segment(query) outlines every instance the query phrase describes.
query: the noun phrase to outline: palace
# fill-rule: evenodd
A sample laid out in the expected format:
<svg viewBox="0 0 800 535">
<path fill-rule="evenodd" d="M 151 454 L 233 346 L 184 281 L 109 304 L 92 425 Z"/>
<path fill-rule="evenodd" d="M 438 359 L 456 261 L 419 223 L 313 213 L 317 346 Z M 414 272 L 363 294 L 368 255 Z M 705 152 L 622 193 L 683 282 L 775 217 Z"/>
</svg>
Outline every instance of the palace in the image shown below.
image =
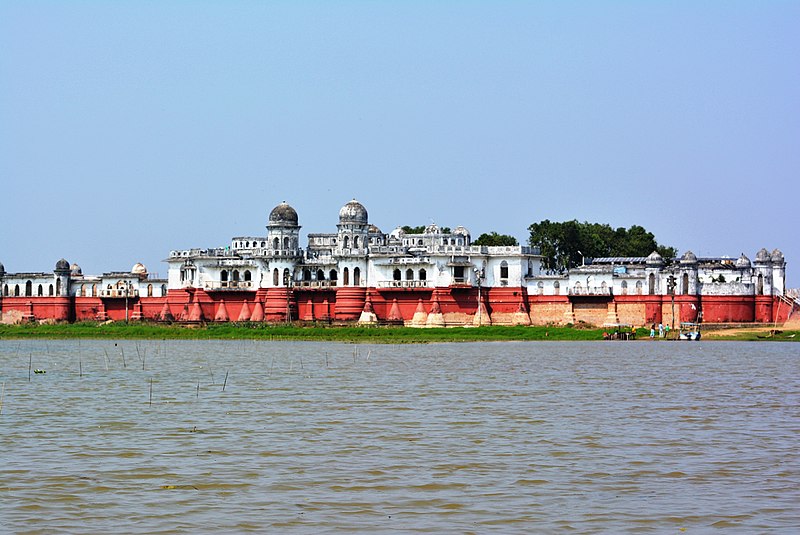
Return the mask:
<svg viewBox="0 0 800 535">
<path fill-rule="evenodd" d="M 364 324 L 387 323 L 420 326 L 587 324 L 593 325 L 669 323 L 702 321 L 716 323 L 784 322 L 800 306 L 785 295 L 785 260 L 780 250 L 760 250 L 752 263 L 743 253 L 739 258 L 697 258 L 690 250 L 677 259 L 664 259 L 655 252 L 647 257 L 599 258 L 563 273 L 546 273 L 542 268 L 542 257 L 535 248 L 520 246 L 489 247 L 472 244 L 470 232 L 462 226 L 451 229 L 430 225 L 420 234 L 409 234 L 398 228 L 386 235 L 369 222 L 367 209 L 354 199 L 341 207 L 336 232 L 309 234 L 307 247 L 302 249 L 298 213 L 284 201 L 269 213 L 265 236 L 235 236 L 227 247 L 170 251 L 167 279 L 151 278 L 143 264 L 137 264 L 128 272 L 111 272 L 98 276 L 84 275 L 79 266 L 59 259 L 52 273 L 7 273 L 0 263 L 0 319 L 7 322 L 27 321 L 142 320 L 196 322 L 259 321 L 356 322 Z"/>
</svg>

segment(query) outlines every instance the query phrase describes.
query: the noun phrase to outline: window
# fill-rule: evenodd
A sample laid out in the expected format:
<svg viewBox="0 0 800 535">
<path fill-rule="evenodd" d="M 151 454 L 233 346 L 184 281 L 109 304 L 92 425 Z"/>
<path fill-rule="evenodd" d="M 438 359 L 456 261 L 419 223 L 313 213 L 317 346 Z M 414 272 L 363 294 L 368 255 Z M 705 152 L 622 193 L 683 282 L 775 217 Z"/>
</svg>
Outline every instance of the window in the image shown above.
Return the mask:
<svg viewBox="0 0 800 535">
<path fill-rule="evenodd" d="M 757 295 L 764 295 L 764 279 L 763 274 L 759 274 L 757 281 Z M 688 275 L 684 273 L 684 293 L 688 295 Z"/>
<path fill-rule="evenodd" d="M 61 280 L 59 277 L 56 282 L 56 294 L 57 296 L 61 296 L 62 294 Z"/>
<path fill-rule="evenodd" d="M 401 279 L 401 271 L 398 269 L 394 269 L 393 274 L 393 280 L 396 281 L 400 281 Z"/>
<path fill-rule="evenodd" d="M 284 242 L 284 249 L 289 249 L 290 247 L 290 241 L 289 237 L 284 237 L 283 244 Z"/>
<path fill-rule="evenodd" d="M 37 290 L 37 296 L 43 296 L 43 288 L 41 284 L 39 284 Z"/>
<path fill-rule="evenodd" d="M 310 269 L 304 269 L 303 272 L 303 280 L 306 281 L 311 281 L 311 273 Z"/>
<path fill-rule="evenodd" d="M 9 291 L 7 283 L 6 285 L 5 283 L 3 293 L 4 291 L 4 296 L 8 297 L 7 296 L 9 295 Z"/>
<path fill-rule="evenodd" d="M 637 281 L 636 284 L 636 294 L 641 296 L 643 288 L 643 284 L 642 281 Z"/>
<path fill-rule="evenodd" d="M 14 296 L 17 297 L 20 295 L 20 289 L 18 284 L 16 284 L 15 287 L 14 292 Z"/>
<path fill-rule="evenodd" d="M 349 237 L 345 236 L 343 242 L 343 248 L 345 249 L 349 248 Z"/>
<path fill-rule="evenodd" d="M 426 271 L 424 268 L 419 270 L 419 280 L 423 281 L 426 280 Z"/>
<path fill-rule="evenodd" d="M 353 239 L 353 247 L 356 249 L 360 248 L 359 247 L 359 237 L 357 236 L 356 235 Z"/>
<path fill-rule="evenodd" d="M 91 293 L 92 297 L 97 297 L 97 284 L 93 284 L 92 287 Z"/>
<path fill-rule="evenodd" d="M 148 297 L 152 297 L 153 295 L 153 288 L 152 284 L 148 284 L 147 289 L 147 295 Z"/>
<path fill-rule="evenodd" d="M 288 268 L 285 268 L 283 274 L 283 279 L 284 285 L 289 286 L 290 280 L 290 272 Z"/>
<path fill-rule="evenodd" d="M 278 237 L 275 237 L 273 241 L 273 248 L 274 250 L 278 250 L 279 248 L 280 242 Z"/>
<path fill-rule="evenodd" d="M 25 289 L 25 296 L 32 296 L 32 283 L 30 280 L 26 282 Z"/>
<path fill-rule="evenodd" d="M 239 281 L 240 277 L 239 271 L 238 270 L 234 270 L 232 276 L 232 280 L 236 282 Z"/>
<path fill-rule="evenodd" d="M 276 267 L 273 271 L 273 286 L 278 286 L 279 284 L 279 271 Z"/>
<path fill-rule="evenodd" d="M 221 282 L 227 282 L 228 280 L 228 275 L 227 271 L 223 270 L 221 273 L 221 277 L 220 278 Z"/>
<path fill-rule="evenodd" d="M 244 281 L 251 281 L 251 276 L 252 278 L 251 272 L 248 270 L 247 269 L 244 273 Z"/>
<path fill-rule="evenodd" d="M 318 271 L 317 269 L 316 277 L 318 281 L 322 281 L 325 280 L 325 276 L 323 270 L 319 269 Z"/>
<path fill-rule="evenodd" d="M 655 274 L 651 273 L 648 278 L 648 291 L 649 295 L 654 295 L 655 293 Z"/>
<path fill-rule="evenodd" d="M 560 295 L 560 283 L 559 281 L 555 281 L 554 284 L 554 294 L 556 295 Z"/>
<path fill-rule="evenodd" d="M 505 260 L 501 262 L 500 271 L 500 278 L 503 279 L 508 279 L 509 273 L 508 264 Z"/>
<path fill-rule="evenodd" d="M 406 280 L 413 280 L 414 276 L 413 270 L 409 268 L 409 269 L 406 270 Z"/>
<path fill-rule="evenodd" d="M 627 281 L 622 281 L 621 283 L 622 293 L 623 295 L 627 295 L 628 284 Z"/>
<path fill-rule="evenodd" d="M 539 281 L 537 284 L 537 294 L 539 295 L 543 295 L 544 293 L 544 285 L 542 281 Z"/>
<path fill-rule="evenodd" d="M 329 280 L 334 281 L 336 281 L 338 277 L 337 271 L 335 269 L 331 269 L 329 275 Z"/>
<path fill-rule="evenodd" d="M 163 297 L 167 295 L 167 289 L 166 285 L 162 284 L 161 287 L 161 297 Z"/>
<path fill-rule="evenodd" d="M 347 286 L 348 284 L 349 286 L 349 270 L 346 266 L 343 271 L 343 285 Z"/>
<path fill-rule="evenodd" d="M 360 286 L 361 282 L 360 277 L 360 268 L 356 267 L 353 271 L 354 285 L 356 286 Z"/>
</svg>

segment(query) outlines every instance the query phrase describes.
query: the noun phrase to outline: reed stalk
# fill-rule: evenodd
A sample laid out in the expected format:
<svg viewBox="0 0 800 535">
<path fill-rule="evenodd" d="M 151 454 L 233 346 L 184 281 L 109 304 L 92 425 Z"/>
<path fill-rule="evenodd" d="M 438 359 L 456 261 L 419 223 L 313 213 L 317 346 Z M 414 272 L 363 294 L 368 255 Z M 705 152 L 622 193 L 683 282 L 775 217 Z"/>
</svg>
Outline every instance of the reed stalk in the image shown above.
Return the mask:
<svg viewBox="0 0 800 535">
<path fill-rule="evenodd" d="M 226 370 L 226 373 L 222 389 L 223 393 L 225 390 L 225 389 L 227 382 L 228 374 L 228 370 Z"/>
</svg>

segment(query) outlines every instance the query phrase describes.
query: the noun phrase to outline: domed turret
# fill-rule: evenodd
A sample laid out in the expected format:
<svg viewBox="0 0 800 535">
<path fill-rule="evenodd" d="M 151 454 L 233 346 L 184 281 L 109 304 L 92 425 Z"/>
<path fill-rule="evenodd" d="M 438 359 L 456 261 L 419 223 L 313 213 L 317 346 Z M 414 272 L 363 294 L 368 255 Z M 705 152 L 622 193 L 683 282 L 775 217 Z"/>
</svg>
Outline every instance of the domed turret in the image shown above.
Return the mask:
<svg viewBox="0 0 800 535">
<path fill-rule="evenodd" d="M 470 235 L 469 230 L 462 226 L 458 226 L 453 230 L 453 234 L 456 235 L 464 236 L 468 236 Z"/>
<path fill-rule="evenodd" d="M 769 253 L 766 248 L 761 248 L 758 252 L 756 256 L 756 262 L 761 263 L 765 263 L 770 262 L 771 258 Z"/>
<path fill-rule="evenodd" d="M 69 272 L 70 270 L 70 265 L 68 261 L 62 258 L 56 263 L 55 267 L 55 271 L 62 272 Z"/>
<path fill-rule="evenodd" d="M 354 199 L 347 203 L 340 209 L 339 216 L 340 224 L 368 224 L 368 213 L 365 207 L 360 203 Z"/>
<path fill-rule="evenodd" d="M 298 217 L 297 213 L 293 207 L 292 207 L 284 201 L 270 211 L 268 226 L 272 227 L 275 226 L 298 226 Z"/>
<path fill-rule="evenodd" d="M 777 248 L 772 251 L 772 252 L 770 257 L 773 263 L 783 263 L 784 261 L 784 256 L 782 252 L 778 249 Z"/>
<path fill-rule="evenodd" d="M 70 275 L 73 276 L 82 276 L 82 270 L 80 266 L 76 263 L 73 263 L 70 267 Z"/>
<path fill-rule="evenodd" d="M 436 224 L 432 224 L 425 227 L 425 234 L 438 234 L 440 233 L 440 229 Z"/>
<path fill-rule="evenodd" d="M 748 257 L 743 253 L 742 253 L 738 260 L 737 258 L 736 264 L 735 264 L 737 269 L 747 269 L 751 267 L 751 263 Z"/>
<path fill-rule="evenodd" d="M 139 276 L 147 276 L 148 273 L 146 267 L 141 263 L 136 263 L 131 269 L 131 273 L 132 273 Z"/>
<path fill-rule="evenodd" d="M 662 256 L 656 251 L 654 251 L 646 258 L 646 265 L 663 265 L 664 263 Z"/>
<path fill-rule="evenodd" d="M 5 273 L 5 269 L 2 263 L 0 263 L 0 276 L 3 276 Z"/>
<path fill-rule="evenodd" d="M 402 237 L 406 234 L 402 227 L 399 226 L 395 228 L 395 229 L 391 231 L 389 235 L 390 239 L 398 239 L 396 240 L 402 239 Z"/>
<path fill-rule="evenodd" d="M 697 258 L 695 254 L 691 251 L 686 251 L 682 257 L 681 256 L 680 263 L 683 265 L 691 265 L 697 263 Z"/>
<path fill-rule="evenodd" d="M 368 229 L 369 233 L 374 234 L 381 234 L 381 230 L 376 226 L 372 224 L 370 224 Z"/>
</svg>

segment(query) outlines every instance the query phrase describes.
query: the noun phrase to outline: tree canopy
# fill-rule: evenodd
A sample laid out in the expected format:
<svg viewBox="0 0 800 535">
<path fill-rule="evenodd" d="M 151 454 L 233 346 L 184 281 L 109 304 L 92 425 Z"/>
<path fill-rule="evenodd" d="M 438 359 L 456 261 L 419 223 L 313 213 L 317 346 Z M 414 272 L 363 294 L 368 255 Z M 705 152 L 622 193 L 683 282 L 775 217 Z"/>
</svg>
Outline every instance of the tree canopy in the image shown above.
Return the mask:
<svg viewBox="0 0 800 535">
<path fill-rule="evenodd" d="M 581 264 L 584 258 L 611 257 L 644 257 L 656 250 L 665 259 L 673 259 L 678 251 L 673 247 L 658 245 L 653 234 L 639 225 L 633 225 L 627 229 L 621 227 L 614 229 L 607 224 L 572 221 L 558 222 L 544 220 L 529 226 L 530 235 L 529 242 L 530 246 L 540 248 L 545 268 L 556 271 L 562 271 Z"/>
<path fill-rule="evenodd" d="M 508 235 L 501 235 L 494 231 L 493 230 L 490 234 L 485 233 L 481 234 L 477 239 L 472 241 L 472 245 L 495 246 L 515 246 L 519 244 L 515 237 Z"/>
<path fill-rule="evenodd" d="M 407 234 L 424 234 L 427 227 L 425 225 L 419 226 L 413 226 L 405 225 L 400 228 Z M 445 234 L 449 234 L 452 230 L 448 227 L 443 227 L 439 229 L 439 233 Z"/>
</svg>

